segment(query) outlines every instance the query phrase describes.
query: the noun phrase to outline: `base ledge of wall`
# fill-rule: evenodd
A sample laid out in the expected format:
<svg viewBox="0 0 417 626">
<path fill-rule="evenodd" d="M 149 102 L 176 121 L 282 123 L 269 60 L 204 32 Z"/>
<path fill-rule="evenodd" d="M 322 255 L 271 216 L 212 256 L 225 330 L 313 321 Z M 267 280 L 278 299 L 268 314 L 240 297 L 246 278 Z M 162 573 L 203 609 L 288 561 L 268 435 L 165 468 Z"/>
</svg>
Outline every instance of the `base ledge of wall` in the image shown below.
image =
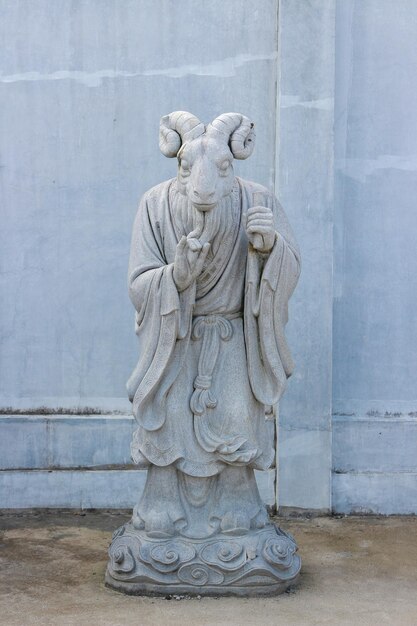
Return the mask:
<svg viewBox="0 0 417 626">
<path fill-rule="evenodd" d="M 0 509 L 68 508 L 73 509 L 132 509 L 140 498 L 146 481 L 146 470 L 142 470 L 125 467 L 121 469 L 100 469 L 96 468 L 64 469 L 0 470 Z M 266 505 L 271 508 L 275 508 L 275 470 L 254 471 L 260 494 Z"/>
<path fill-rule="evenodd" d="M 331 510 L 326 508 L 320 509 L 314 509 L 295 507 L 285 506 L 281 506 L 278 510 L 278 516 L 288 519 L 311 519 L 319 517 L 325 517 L 331 515 Z"/>
<path fill-rule="evenodd" d="M 412 415 L 392 414 L 382 415 L 338 415 L 333 417 L 333 445 L 332 508 L 334 513 L 349 514 L 357 514 L 404 515 L 417 514 L 417 418 Z"/>
</svg>

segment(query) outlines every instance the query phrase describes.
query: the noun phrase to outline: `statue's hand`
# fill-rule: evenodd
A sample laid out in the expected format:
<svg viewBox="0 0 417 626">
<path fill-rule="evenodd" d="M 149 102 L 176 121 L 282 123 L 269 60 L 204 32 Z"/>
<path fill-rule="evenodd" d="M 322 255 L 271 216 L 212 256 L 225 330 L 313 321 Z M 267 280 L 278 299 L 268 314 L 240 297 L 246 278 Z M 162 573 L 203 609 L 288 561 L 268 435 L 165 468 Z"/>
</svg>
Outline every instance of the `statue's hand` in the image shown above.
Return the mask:
<svg viewBox="0 0 417 626">
<path fill-rule="evenodd" d="M 210 243 L 206 243 L 202 246 L 195 238 L 189 240 L 184 235 L 177 245 L 174 262 L 173 277 L 178 290 L 180 292 L 186 289 L 202 272 L 204 262 L 207 256 L 210 247 Z"/>
<path fill-rule="evenodd" d="M 257 251 L 266 253 L 272 249 L 275 241 L 275 233 L 274 218 L 272 210 L 269 207 L 257 206 L 249 209 L 247 213 L 247 217 L 246 230 L 249 241 Z"/>
</svg>

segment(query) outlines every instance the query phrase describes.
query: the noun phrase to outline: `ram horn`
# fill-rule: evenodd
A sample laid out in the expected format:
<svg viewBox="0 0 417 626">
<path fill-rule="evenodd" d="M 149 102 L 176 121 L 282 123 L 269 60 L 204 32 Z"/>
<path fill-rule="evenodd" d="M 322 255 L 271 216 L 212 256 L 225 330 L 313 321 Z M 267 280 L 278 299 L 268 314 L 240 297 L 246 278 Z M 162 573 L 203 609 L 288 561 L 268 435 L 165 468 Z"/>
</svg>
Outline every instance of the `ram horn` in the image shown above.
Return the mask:
<svg viewBox="0 0 417 626">
<path fill-rule="evenodd" d="M 254 124 L 245 116 L 240 113 L 225 113 L 219 116 L 209 125 L 208 131 L 209 135 L 212 129 L 223 134 L 228 138 L 228 142 L 233 156 L 237 159 L 245 159 L 250 156 L 254 148 L 255 138 Z"/>
<path fill-rule="evenodd" d="M 182 144 L 183 144 L 201 135 L 205 132 L 205 126 L 199 121 L 197 117 L 188 112 L 182 111 L 175 111 L 161 118 L 160 124 L 159 141 L 159 146 L 162 153 L 166 156 L 171 158 L 176 156 Z"/>
</svg>

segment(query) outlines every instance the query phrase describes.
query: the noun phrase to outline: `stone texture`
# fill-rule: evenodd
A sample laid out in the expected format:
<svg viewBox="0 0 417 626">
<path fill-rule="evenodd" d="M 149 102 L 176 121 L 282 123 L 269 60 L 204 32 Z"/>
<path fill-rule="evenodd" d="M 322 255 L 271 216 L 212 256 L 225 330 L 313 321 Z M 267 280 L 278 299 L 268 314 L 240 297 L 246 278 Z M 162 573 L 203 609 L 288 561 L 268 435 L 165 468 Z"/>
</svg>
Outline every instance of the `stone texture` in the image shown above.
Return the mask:
<svg viewBox="0 0 417 626">
<path fill-rule="evenodd" d="M 273 195 L 263 186 L 235 177 L 233 159 L 246 160 L 252 153 L 255 141 L 254 122 L 240 113 L 223 113 L 206 126 L 192 113 L 177 111 L 161 118 L 159 147 L 165 156 L 178 159 L 177 177 L 154 187 L 142 197 L 133 229 L 129 270 L 129 294 L 136 311 L 136 332 L 139 342 L 139 361 L 128 382 L 127 387 L 137 425 L 131 444 L 132 459 L 139 467 L 148 469 L 144 492 L 134 509 L 131 523 L 116 531 L 110 549 L 106 581 L 109 586 L 127 593 L 179 593 L 241 595 L 280 593 L 297 580 L 300 564 L 294 539 L 272 525 L 256 485 L 254 470 L 267 470 L 275 461 L 274 416 L 294 365 L 285 337 L 289 301 L 297 282 L 300 270 L 299 250 L 283 209 Z"/>
<path fill-rule="evenodd" d="M 308 508 L 331 511 L 331 423 L 332 401 L 331 375 L 332 365 L 333 265 L 333 130 L 334 122 L 335 0 L 279 0 L 279 79 L 277 99 L 279 108 L 276 155 L 275 187 L 284 206 L 291 210 L 291 222 L 303 253 L 303 270 L 291 307 L 288 335 L 297 369 L 280 407 L 279 455 L 289 459 L 278 475 L 278 506 Z M 296 463 L 292 447 L 295 437 L 306 445 L 302 452 L 298 444 Z"/>
<path fill-rule="evenodd" d="M 28 509 L 41 507 L 50 508 L 98 508 L 111 509 L 123 507 L 133 507 L 142 493 L 146 482 L 146 470 L 127 469 L 118 469 L 117 465 L 106 469 L 81 468 L 77 470 L 67 468 L 29 469 L 1 470 L 0 475 L 0 499 L 3 509 Z M 275 499 L 275 469 L 264 471 L 255 471 L 255 477 L 262 500 L 268 506 L 274 509 Z"/>
<path fill-rule="evenodd" d="M 415 348 L 417 336 L 416 299 L 417 289 L 417 256 L 414 252 L 417 227 L 416 197 L 417 187 L 417 154 L 415 138 L 417 134 L 417 92 L 415 88 L 417 7 L 413 0 L 404 0 L 395 4 L 387 0 L 370 0 L 365 3 L 348 0 L 338 3 L 338 40 L 336 79 L 337 97 L 335 105 L 335 166 L 335 265 L 333 383 L 334 411 L 339 414 L 361 417 L 369 416 L 406 417 L 417 412 L 416 376 L 417 354 Z M 395 467 L 395 444 L 385 448 L 385 454 Z M 409 439 L 415 438 L 411 425 Z M 417 503 L 417 491 L 412 499 Z"/>
<path fill-rule="evenodd" d="M 138 198 L 145 190 L 171 174 L 171 165 L 157 150 L 159 117 L 182 106 L 206 116 L 234 109 L 238 101 L 247 114 L 257 119 L 257 132 L 264 149 L 238 168 L 241 176 L 251 175 L 264 185 L 273 186 L 275 102 L 277 0 L 258 0 L 256 6 L 236 0 L 205 2 L 182 0 L 180 10 L 168 0 L 137 2 L 46 0 L 40 3 L 4 0 L 1 7 L 0 40 L 4 42 L 0 78 L 2 157 L 2 185 L 0 246 L 2 270 L 0 286 L 7 307 L 2 312 L 0 406 L 31 409 L 39 407 L 63 408 L 86 407 L 130 411 L 125 394 L 125 381 L 137 355 L 131 335 L 131 311 L 124 286 L 130 234 Z M 245 24 L 244 36 L 236 24 Z"/>
<path fill-rule="evenodd" d="M 296 555 L 297 547 L 291 535 L 270 524 L 264 528 L 247 534 L 229 537 L 225 534 L 203 539 L 164 539 L 150 538 L 144 533 L 138 533 L 130 522 L 115 532 L 109 553 L 110 561 L 106 575 L 106 581 L 111 587 L 133 595 L 166 595 L 171 593 L 193 595 L 238 595 L 247 596 L 280 593 L 297 582 L 301 564 L 300 556 Z"/>
<path fill-rule="evenodd" d="M 335 44 L 329 36 L 332 2 L 280 0 L 194 2 L 182 0 L 180 11 L 173 11 L 169 0 L 156 0 L 152 3 L 49 0 L 39 3 L 5 1 L 0 27 L 4 50 L 0 94 L 3 99 L 2 152 L 3 212 L 1 289 L 9 305 L 2 319 L 0 396 L 2 407 L 25 408 L 89 408 L 129 412 L 128 400 L 124 401 L 125 380 L 137 354 L 131 335 L 131 312 L 124 288 L 129 236 L 138 196 L 161 179 L 170 177 L 170 164 L 156 149 L 142 150 L 142 146 L 155 146 L 160 115 L 184 106 L 204 119 L 237 106 L 257 123 L 257 136 L 263 149 L 236 166 L 239 176 L 252 178 L 272 189 L 274 185 L 290 216 L 306 260 L 305 278 L 291 310 L 291 345 L 303 380 L 292 393 L 293 379 L 289 391 L 293 399 L 282 414 L 289 423 L 303 416 L 307 428 L 313 410 L 327 420 L 327 376 L 322 366 L 307 376 L 303 365 L 317 354 L 325 356 L 331 329 L 325 322 L 328 308 L 328 280 L 322 276 L 331 272 L 328 248 L 314 243 L 321 228 L 319 223 L 310 240 L 311 221 L 328 220 L 321 197 L 309 206 L 309 202 L 332 177 L 322 165 L 331 155 L 320 153 L 324 134 L 330 132 L 332 121 L 320 125 L 332 96 L 326 83 Z M 294 494 L 299 478 L 296 468 L 286 475 L 285 493 Z M 328 472 L 316 475 L 306 491 L 311 493 L 318 477 L 325 485 L 328 506 Z M 307 287 L 313 296 L 307 311 L 302 305 Z M 321 452 L 330 464 L 330 435 Z M 304 361 L 308 344 L 314 334 L 313 354 Z M 295 403 L 306 387 L 305 408 Z M 317 141 L 308 142 L 317 121 Z M 303 501 L 289 498 L 284 504 L 304 505 Z M 320 274 L 312 270 L 318 263 Z M 325 398 L 313 404 L 308 400 Z"/>
<path fill-rule="evenodd" d="M 126 508 L 132 506 L 143 491 L 146 480 L 146 472 L 135 469 L 125 470 L 110 469 L 89 471 L 84 469 L 76 470 L 5 470 L 0 472 L 0 497 L 3 508 L 20 509 L 43 508 L 66 508 L 85 509 L 108 508 Z"/>
</svg>

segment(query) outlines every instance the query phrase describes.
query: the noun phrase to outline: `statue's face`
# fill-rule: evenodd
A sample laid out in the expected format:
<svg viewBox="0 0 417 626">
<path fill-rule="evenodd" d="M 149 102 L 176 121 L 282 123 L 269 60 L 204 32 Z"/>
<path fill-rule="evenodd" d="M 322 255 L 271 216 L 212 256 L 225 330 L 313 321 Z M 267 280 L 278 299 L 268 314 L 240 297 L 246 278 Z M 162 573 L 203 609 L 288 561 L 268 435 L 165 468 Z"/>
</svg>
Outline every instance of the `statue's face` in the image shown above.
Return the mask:
<svg viewBox="0 0 417 626">
<path fill-rule="evenodd" d="M 234 181 L 233 156 L 226 142 L 204 135 L 182 146 L 178 154 L 178 182 L 180 192 L 187 196 L 198 211 L 209 211 L 215 207 L 221 199 L 231 193 Z"/>
</svg>

